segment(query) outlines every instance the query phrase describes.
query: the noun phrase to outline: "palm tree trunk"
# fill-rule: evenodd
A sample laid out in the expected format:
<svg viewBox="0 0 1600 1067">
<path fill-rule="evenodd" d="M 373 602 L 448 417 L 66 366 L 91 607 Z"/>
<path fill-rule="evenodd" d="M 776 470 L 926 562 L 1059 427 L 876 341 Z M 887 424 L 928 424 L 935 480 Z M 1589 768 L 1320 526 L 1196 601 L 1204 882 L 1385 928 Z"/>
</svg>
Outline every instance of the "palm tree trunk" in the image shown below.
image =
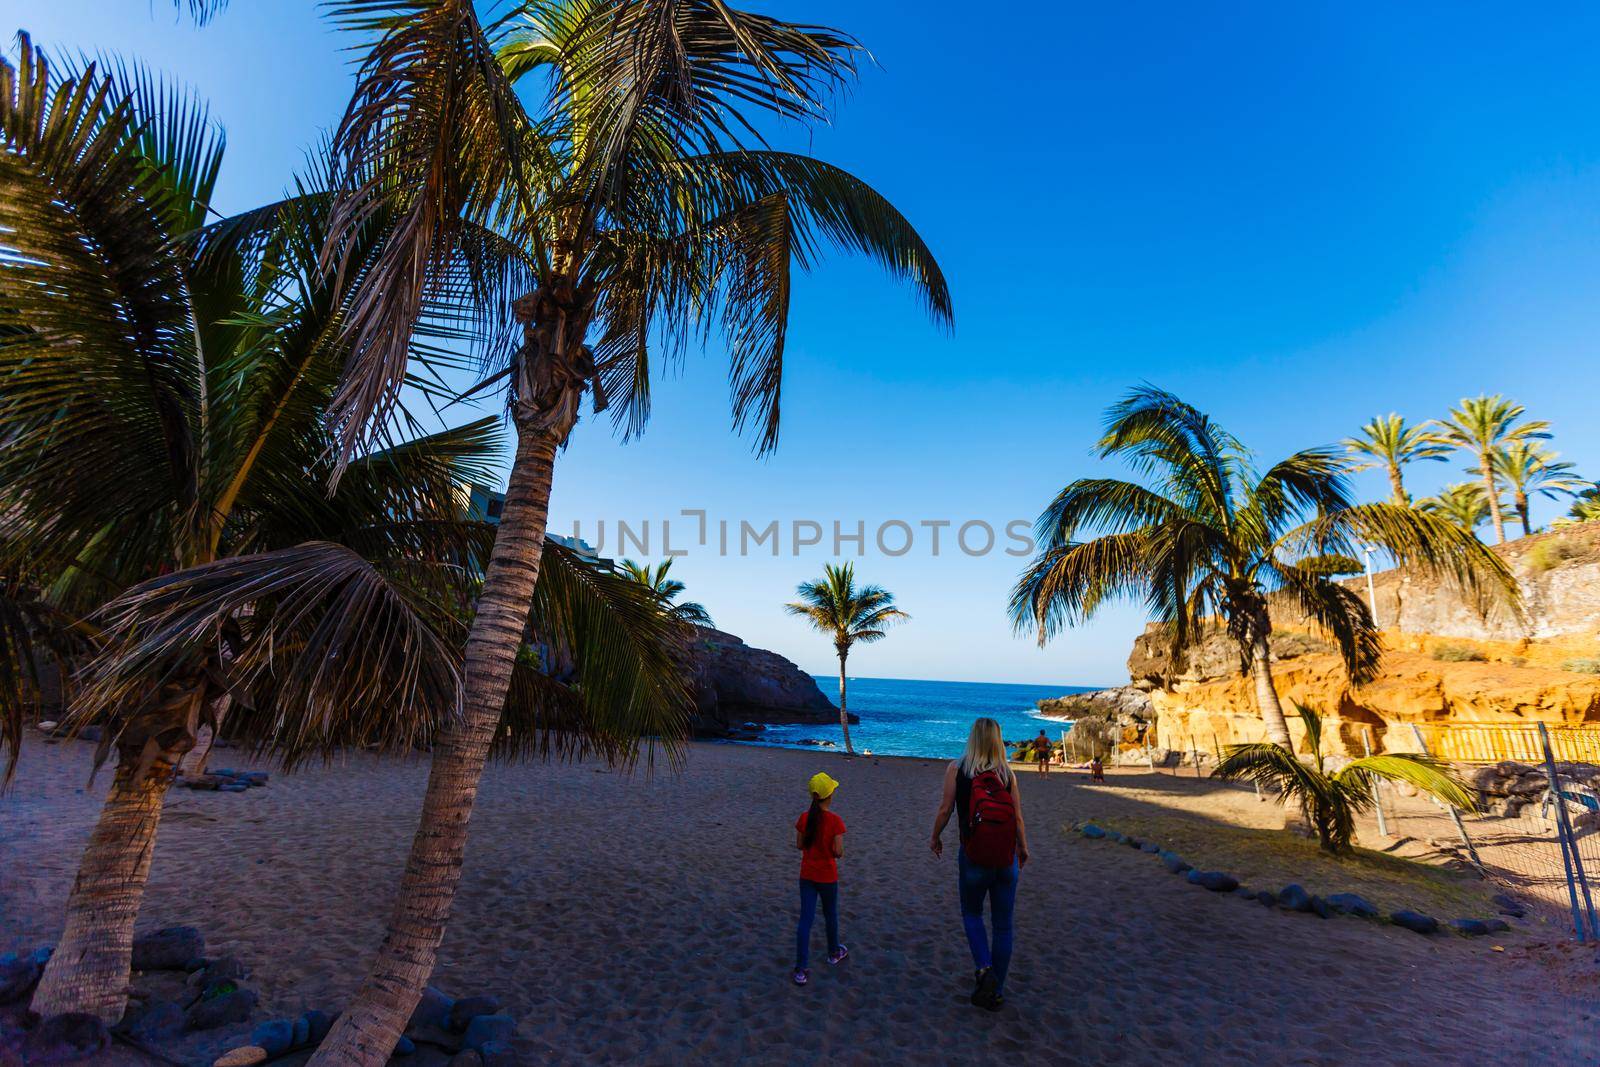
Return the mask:
<svg viewBox="0 0 1600 1067">
<path fill-rule="evenodd" d="M 1391 463 L 1388 468 L 1393 500 L 1395 504 L 1401 507 L 1410 507 L 1411 499 L 1404 487 L 1402 473 L 1400 465 L 1396 463 Z"/>
<path fill-rule="evenodd" d="M 1480 468 L 1492 522 L 1497 544 L 1504 544 L 1506 540 L 1503 515 L 1492 469 L 1488 455 L 1484 454 Z"/>
<path fill-rule="evenodd" d="M 1525 492 L 1519 489 L 1514 495 L 1514 505 L 1521 524 L 1524 536 L 1532 536 L 1529 498 Z"/>
<path fill-rule="evenodd" d="M 842 651 L 839 654 L 839 701 L 840 719 L 847 755 L 854 755 L 850 737 L 846 699 L 847 684 L 846 679 L 846 663 L 847 653 Z"/>
<path fill-rule="evenodd" d="M 1271 668 L 1269 641 L 1264 634 L 1253 639 L 1249 649 L 1250 672 L 1253 684 L 1256 704 L 1265 725 L 1268 741 L 1292 751 L 1293 746 L 1288 731 L 1282 708 L 1275 686 Z"/>
<path fill-rule="evenodd" d="M 127 1006 L 134 929 L 153 853 L 164 798 L 173 778 L 174 762 L 182 753 L 162 752 L 144 775 L 136 779 L 140 761 L 136 751 L 121 751 L 108 796 L 84 854 L 68 900 L 66 927 L 31 1000 L 31 1010 L 45 1016 L 68 1012 L 85 1012 L 112 1026 L 120 1020 Z"/>
<path fill-rule="evenodd" d="M 461 876 L 469 822 L 489 748 L 500 721 L 515 661 L 521 644 L 542 557 L 556 450 L 571 426 L 558 430 L 520 425 L 519 440 L 500 523 L 466 646 L 462 725 L 443 732 L 436 743 L 419 825 L 383 942 L 356 997 L 312 1059 L 311 1064 L 377 1067 L 387 1062 L 432 972 Z"/>
</svg>

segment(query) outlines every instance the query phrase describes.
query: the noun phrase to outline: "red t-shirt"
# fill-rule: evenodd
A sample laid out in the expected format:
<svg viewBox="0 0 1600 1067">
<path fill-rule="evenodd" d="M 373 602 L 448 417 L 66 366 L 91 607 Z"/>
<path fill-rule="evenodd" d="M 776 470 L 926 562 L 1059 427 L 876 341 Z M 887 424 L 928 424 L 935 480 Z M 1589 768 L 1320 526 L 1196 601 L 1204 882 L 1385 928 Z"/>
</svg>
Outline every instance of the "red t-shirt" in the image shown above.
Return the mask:
<svg viewBox="0 0 1600 1067">
<path fill-rule="evenodd" d="M 833 883 L 838 881 L 837 861 L 833 853 L 833 840 L 846 832 L 844 821 L 833 812 L 824 810 L 822 814 L 822 824 L 810 846 L 803 850 L 800 874 L 801 879 L 822 883 Z M 809 811 L 801 814 L 796 823 L 795 829 L 803 834 Z"/>
</svg>

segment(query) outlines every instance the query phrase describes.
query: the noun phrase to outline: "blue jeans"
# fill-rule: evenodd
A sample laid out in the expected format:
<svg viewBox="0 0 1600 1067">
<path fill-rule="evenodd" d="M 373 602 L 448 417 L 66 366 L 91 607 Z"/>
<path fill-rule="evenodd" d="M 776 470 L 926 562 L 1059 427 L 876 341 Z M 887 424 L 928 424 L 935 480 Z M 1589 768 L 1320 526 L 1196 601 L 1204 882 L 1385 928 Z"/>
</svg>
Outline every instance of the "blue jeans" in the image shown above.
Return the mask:
<svg viewBox="0 0 1600 1067">
<path fill-rule="evenodd" d="M 960 900 L 962 919 L 975 967 L 980 970 L 992 966 L 998 989 L 1002 993 L 1014 946 L 1013 912 L 1019 879 L 1019 868 L 1015 858 L 1009 868 L 989 868 L 970 863 L 963 848 L 958 854 Z M 986 894 L 989 898 L 993 930 L 992 944 L 984 926 L 983 907 Z"/>
<path fill-rule="evenodd" d="M 806 969 L 809 961 L 809 944 L 817 903 L 820 897 L 825 921 L 829 953 L 835 952 L 839 947 L 837 905 L 838 886 L 836 882 L 817 882 L 805 879 L 799 881 L 801 906 L 796 938 L 796 970 Z"/>
</svg>

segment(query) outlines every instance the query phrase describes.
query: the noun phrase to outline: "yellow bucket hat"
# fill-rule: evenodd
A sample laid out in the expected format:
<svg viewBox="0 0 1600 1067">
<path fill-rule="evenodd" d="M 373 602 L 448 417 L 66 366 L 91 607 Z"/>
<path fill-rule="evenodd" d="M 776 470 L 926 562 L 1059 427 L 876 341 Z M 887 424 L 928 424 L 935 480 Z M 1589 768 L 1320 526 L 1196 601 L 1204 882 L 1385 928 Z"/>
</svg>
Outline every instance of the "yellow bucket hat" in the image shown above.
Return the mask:
<svg viewBox="0 0 1600 1067">
<path fill-rule="evenodd" d="M 837 788 L 839 783 L 825 772 L 818 772 L 809 779 L 809 792 L 821 799 L 828 799 Z"/>
</svg>

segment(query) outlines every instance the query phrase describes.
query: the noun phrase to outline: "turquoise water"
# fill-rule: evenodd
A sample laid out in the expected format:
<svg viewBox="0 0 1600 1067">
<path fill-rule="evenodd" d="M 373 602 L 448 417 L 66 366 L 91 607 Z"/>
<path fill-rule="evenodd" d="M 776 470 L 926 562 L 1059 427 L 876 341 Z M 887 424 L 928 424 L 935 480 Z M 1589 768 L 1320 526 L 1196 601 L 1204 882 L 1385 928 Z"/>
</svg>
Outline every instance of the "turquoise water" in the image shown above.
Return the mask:
<svg viewBox="0 0 1600 1067">
<path fill-rule="evenodd" d="M 850 677 L 848 684 L 848 705 L 862 721 L 851 726 L 851 741 L 857 751 L 869 750 L 876 754 L 953 758 L 961 753 L 973 720 L 983 715 L 997 719 L 1008 742 L 1034 737 L 1042 727 L 1056 740 L 1066 724 L 1040 717 L 1035 706 L 1038 699 L 1091 690 L 1096 687 L 935 681 Z M 843 747 L 840 726 L 832 725 L 769 725 L 758 744 L 805 748 L 806 741 L 829 740 Z M 834 700 L 837 695 L 837 677 L 817 677 L 818 684 Z"/>
</svg>

